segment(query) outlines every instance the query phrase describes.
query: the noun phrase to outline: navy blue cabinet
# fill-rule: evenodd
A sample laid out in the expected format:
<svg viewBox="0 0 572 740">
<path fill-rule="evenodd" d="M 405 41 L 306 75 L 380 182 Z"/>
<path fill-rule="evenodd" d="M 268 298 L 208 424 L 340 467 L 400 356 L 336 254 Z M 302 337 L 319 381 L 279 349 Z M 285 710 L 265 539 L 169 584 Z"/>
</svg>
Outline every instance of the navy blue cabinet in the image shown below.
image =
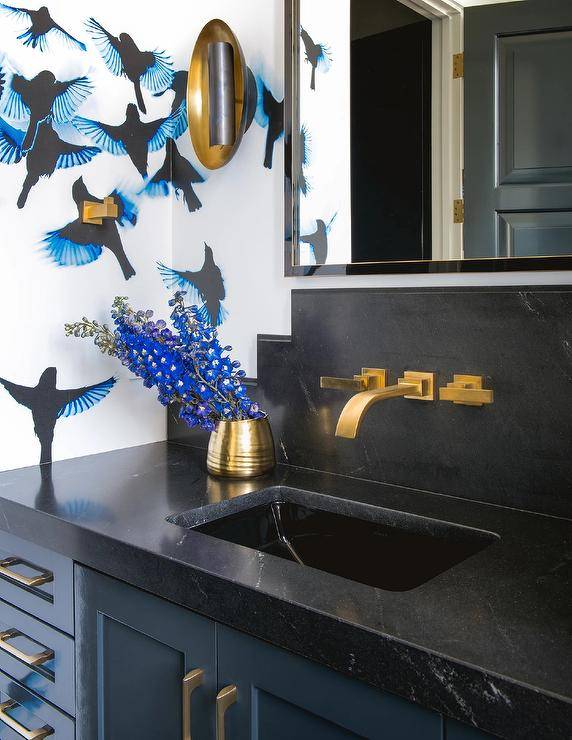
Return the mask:
<svg viewBox="0 0 572 740">
<path fill-rule="evenodd" d="M 354 737 L 375 740 L 484 740 L 491 737 L 459 723 L 446 721 L 441 715 L 394 695 L 386 693 L 293 654 L 199 616 L 183 608 L 88 569 L 76 565 L 75 590 L 76 628 L 76 739 L 81 740 L 232 740 L 346 740 Z"/>
<path fill-rule="evenodd" d="M 78 565 L 75 580 L 77 701 L 76 728 L 78 740 L 191 740 L 209 740 L 214 737 L 214 698 L 216 694 L 215 623 L 189 611 Z"/>
<path fill-rule="evenodd" d="M 227 628 L 218 627 L 218 662 L 219 688 L 236 687 L 236 702 L 227 708 L 224 717 L 227 740 L 291 740 L 295 738 L 317 740 L 343 740 L 351 738 L 370 738 L 374 740 L 442 740 L 442 720 L 439 714 L 424 709 L 394 695 L 387 694 L 314 663 Z"/>
</svg>

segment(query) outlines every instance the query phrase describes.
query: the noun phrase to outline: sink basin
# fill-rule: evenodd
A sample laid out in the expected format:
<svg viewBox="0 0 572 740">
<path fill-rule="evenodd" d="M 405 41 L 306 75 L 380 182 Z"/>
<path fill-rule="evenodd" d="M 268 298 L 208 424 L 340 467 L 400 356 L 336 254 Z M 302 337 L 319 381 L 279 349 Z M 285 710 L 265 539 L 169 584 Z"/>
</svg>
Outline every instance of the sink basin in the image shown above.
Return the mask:
<svg viewBox="0 0 572 740">
<path fill-rule="evenodd" d="M 371 586 L 390 591 L 407 591 L 418 587 L 484 549 L 498 538 L 495 534 L 425 518 L 362 505 L 367 518 L 329 511 L 279 495 L 268 501 L 191 527 L 196 531 L 224 540 Z M 352 503 L 359 513 L 361 504 Z"/>
</svg>

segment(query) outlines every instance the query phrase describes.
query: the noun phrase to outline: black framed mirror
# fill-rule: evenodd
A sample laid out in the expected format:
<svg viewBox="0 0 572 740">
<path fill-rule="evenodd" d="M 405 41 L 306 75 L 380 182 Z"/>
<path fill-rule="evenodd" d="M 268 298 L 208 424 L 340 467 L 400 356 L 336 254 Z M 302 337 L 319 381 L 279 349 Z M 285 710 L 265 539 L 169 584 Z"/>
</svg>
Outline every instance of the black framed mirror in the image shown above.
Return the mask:
<svg viewBox="0 0 572 740">
<path fill-rule="evenodd" d="M 572 91 L 568 79 L 572 61 L 572 4 L 567 0 L 505 0 L 463 9 L 458 0 L 336 0 L 286 0 L 285 203 L 285 275 L 292 276 L 392 273 L 433 273 L 572 269 Z"/>
</svg>

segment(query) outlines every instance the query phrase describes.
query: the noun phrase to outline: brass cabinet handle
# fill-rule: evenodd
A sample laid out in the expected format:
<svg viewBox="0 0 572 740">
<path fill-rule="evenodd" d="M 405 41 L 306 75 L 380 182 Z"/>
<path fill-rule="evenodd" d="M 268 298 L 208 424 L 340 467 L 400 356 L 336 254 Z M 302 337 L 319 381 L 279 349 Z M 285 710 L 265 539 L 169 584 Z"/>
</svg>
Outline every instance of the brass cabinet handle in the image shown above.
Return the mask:
<svg viewBox="0 0 572 740">
<path fill-rule="evenodd" d="M 17 658 L 30 667 L 39 666 L 48 661 L 54 659 L 54 651 L 48 648 L 41 652 L 31 655 L 26 653 L 11 645 L 8 641 L 20 636 L 25 636 L 21 632 L 15 629 L 12 629 L 0 632 L 0 649 L 8 653 Z"/>
<path fill-rule="evenodd" d="M 29 730 L 7 714 L 8 710 L 19 706 L 19 704 L 13 700 L 8 700 L 0 704 L 0 721 L 4 723 L 20 736 L 26 740 L 40 740 L 50 735 L 54 734 L 54 729 L 47 725 L 41 728 L 33 730 Z"/>
<path fill-rule="evenodd" d="M 0 574 L 20 585 L 31 587 L 36 587 L 53 581 L 54 577 L 52 571 L 43 571 L 37 576 L 31 578 L 20 574 L 10 569 L 10 567 L 19 564 L 24 564 L 36 568 L 32 564 L 18 557 L 9 557 L 0 561 Z"/>
<path fill-rule="evenodd" d="M 237 700 L 237 687 L 234 685 L 229 685 L 221 690 L 216 697 L 216 740 L 226 740 L 225 735 L 225 718 L 226 712 Z"/>
<path fill-rule="evenodd" d="M 201 669 L 195 669 L 187 674 L 183 679 L 183 710 L 182 714 L 183 718 L 183 740 L 192 740 L 191 735 L 191 699 L 193 691 L 202 684 L 205 672 Z"/>
</svg>

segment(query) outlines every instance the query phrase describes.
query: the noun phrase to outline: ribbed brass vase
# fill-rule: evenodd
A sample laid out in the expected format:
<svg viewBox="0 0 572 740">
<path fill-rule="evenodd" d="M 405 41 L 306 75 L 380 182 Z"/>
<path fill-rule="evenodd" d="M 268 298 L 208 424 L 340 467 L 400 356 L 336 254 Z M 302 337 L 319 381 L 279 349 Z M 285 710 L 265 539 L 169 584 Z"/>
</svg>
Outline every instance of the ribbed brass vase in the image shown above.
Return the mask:
<svg viewBox="0 0 572 740">
<path fill-rule="evenodd" d="M 239 421 L 218 421 L 215 431 L 211 433 L 208 449 L 207 460 L 207 470 L 211 475 L 233 478 L 248 478 L 260 476 L 271 471 L 276 465 L 273 437 L 268 419 L 264 417 L 259 419 Z"/>
</svg>

